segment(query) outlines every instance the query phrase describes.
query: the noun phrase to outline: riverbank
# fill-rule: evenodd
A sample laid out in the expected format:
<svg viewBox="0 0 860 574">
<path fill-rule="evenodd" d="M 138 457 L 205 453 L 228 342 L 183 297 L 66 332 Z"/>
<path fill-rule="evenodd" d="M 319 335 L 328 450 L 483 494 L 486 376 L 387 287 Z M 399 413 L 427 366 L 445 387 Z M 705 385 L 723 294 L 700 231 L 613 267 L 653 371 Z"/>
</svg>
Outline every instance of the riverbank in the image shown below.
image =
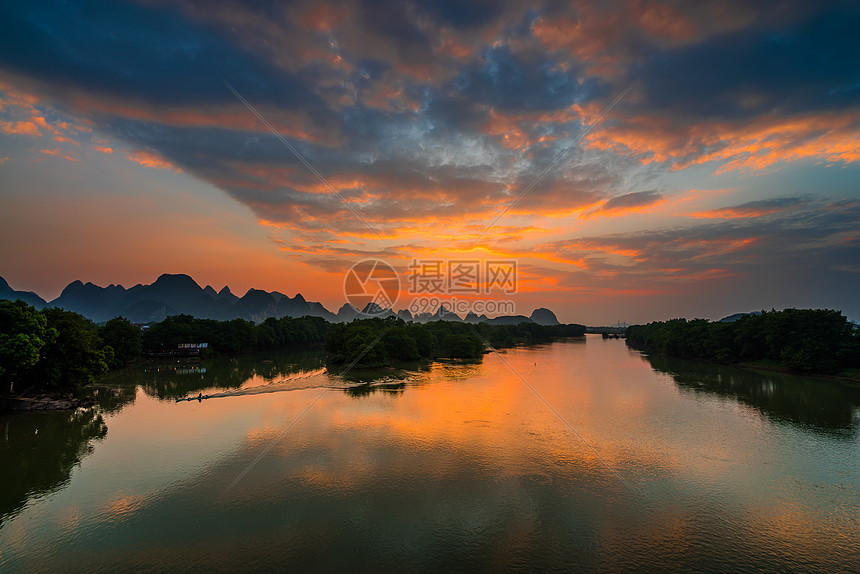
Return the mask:
<svg viewBox="0 0 860 574">
<path fill-rule="evenodd" d="M 55 395 L 47 394 L 40 394 L 33 397 L 28 397 L 13 395 L 0 397 L 0 412 L 43 411 L 49 411 L 72 410 L 94 406 L 95 402 L 94 397 L 78 397 L 72 394 L 64 393 L 59 393 Z"/>
</svg>

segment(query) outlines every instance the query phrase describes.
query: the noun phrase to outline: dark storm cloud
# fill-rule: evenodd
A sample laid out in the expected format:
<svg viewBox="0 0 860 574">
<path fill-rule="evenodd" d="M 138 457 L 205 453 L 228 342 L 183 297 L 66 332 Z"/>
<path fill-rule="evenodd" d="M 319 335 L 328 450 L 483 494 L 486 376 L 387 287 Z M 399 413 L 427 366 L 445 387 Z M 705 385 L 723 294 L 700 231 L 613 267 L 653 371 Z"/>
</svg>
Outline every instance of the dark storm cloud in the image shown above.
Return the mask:
<svg viewBox="0 0 860 574">
<path fill-rule="evenodd" d="M 551 6 L 487 2 L 314 1 L 245 3 L 226 0 L 149 1 L 142 3 L 11 2 L 0 6 L 0 74 L 93 121 L 96 128 L 138 148 L 156 152 L 177 166 L 218 186 L 266 220 L 311 227 L 354 228 L 346 209 L 221 83 L 227 78 L 365 216 L 392 226 L 421 217 L 483 217 L 512 202 L 582 131 L 585 123 L 635 75 L 642 87 L 588 137 L 609 137 L 587 151 L 573 149 L 510 213 L 522 215 L 560 214 L 595 207 L 591 214 L 620 214 L 660 203 L 664 197 L 655 191 L 630 192 L 627 174 L 640 165 L 630 155 L 651 153 L 660 163 L 678 158 L 690 162 L 727 144 L 733 131 L 700 127 L 703 116 L 736 118 L 766 109 L 776 127 L 788 112 L 833 109 L 855 103 L 860 79 L 852 56 L 859 51 L 857 7 L 831 2 L 806 19 L 793 2 L 769 21 L 774 3 L 613 1 L 609 8 L 589 2 Z M 805 132 L 837 134 L 821 152 L 851 159 L 840 132 L 812 121 Z M 736 210 L 786 211 L 788 204 L 735 206 Z M 625 133 L 631 111 L 646 118 Z M 594 73 L 591 56 L 610 72 Z M 739 212 L 713 211 L 710 216 L 737 216 Z"/>
<path fill-rule="evenodd" d="M 634 69 L 634 76 L 642 82 L 649 108 L 674 113 L 727 118 L 744 117 L 777 110 L 783 113 L 836 109 L 860 104 L 860 69 L 857 65 L 857 55 L 860 51 L 860 4 L 847 2 L 809 3 L 810 9 L 816 12 L 809 17 L 772 21 L 764 19 L 755 26 L 716 36 L 697 44 L 657 52 Z"/>
<path fill-rule="evenodd" d="M 226 77 L 243 86 L 244 93 L 255 101 L 274 102 L 286 107 L 317 107 L 317 100 L 299 78 L 274 68 L 227 41 L 216 32 L 171 10 L 110 1 L 74 2 L 5 2 L 0 9 L 0 65 L 6 69 L 50 84 L 49 90 L 57 91 L 70 88 L 159 104 L 191 103 L 198 104 L 233 102 L 232 97 L 223 87 L 222 78 Z"/>
<path fill-rule="evenodd" d="M 656 278 L 707 277 L 706 272 L 758 276 L 778 269 L 798 271 L 797 281 L 807 281 L 814 269 L 833 270 L 848 261 L 860 261 L 860 201 L 827 202 L 807 200 L 800 206 L 796 198 L 773 199 L 770 203 L 799 206 L 791 211 L 775 212 L 755 218 L 741 217 L 718 222 L 572 239 L 545 245 L 548 251 L 586 260 L 590 271 L 610 272 L 612 281 L 634 283 L 643 277 Z M 612 257 L 623 253 L 622 261 Z"/>
<path fill-rule="evenodd" d="M 452 88 L 469 100 L 508 110 L 555 110 L 568 107 L 572 104 L 586 100 L 596 92 L 605 97 L 607 91 L 597 78 L 586 78 L 577 71 L 563 71 L 555 67 L 553 60 L 543 57 L 528 60 L 504 47 L 486 49 L 482 59 L 462 71 L 452 83 Z"/>
<path fill-rule="evenodd" d="M 503 10 L 505 2 L 494 0 L 442 0 L 434 2 L 428 2 L 421 8 L 441 22 L 452 26 L 458 29 L 471 29 L 488 23 L 501 14 Z"/>
<path fill-rule="evenodd" d="M 779 197 L 769 199 L 746 202 L 742 204 L 709 210 L 695 214 L 697 217 L 720 218 L 758 217 L 797 209 L 805 205 L 809 202 L 809 197 Z"/>
</svg>

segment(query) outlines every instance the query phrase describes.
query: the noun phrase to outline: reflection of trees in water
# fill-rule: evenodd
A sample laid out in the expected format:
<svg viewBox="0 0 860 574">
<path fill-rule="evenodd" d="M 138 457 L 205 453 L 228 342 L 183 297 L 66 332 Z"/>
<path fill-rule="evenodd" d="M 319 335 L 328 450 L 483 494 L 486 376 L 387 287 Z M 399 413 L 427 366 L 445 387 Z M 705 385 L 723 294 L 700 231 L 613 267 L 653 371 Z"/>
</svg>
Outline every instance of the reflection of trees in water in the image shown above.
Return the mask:
<svg viewBox="0 0 860 574">
<path fill-rule="evenodd" d="M 273 382 L 281 377 L 319 370 L 324 366 L 324 353 L 320 347 L 295 351 L 275 351 L 257 354 L 215 358 L 200 360 L 184 360 L 172 362 L 150 362 L 116 372 L 103 379 L 102 384 L 109 386 L 141 387 L 147 395 L 163 400 L 174 400 L 208 389 L 226 390 L 240 388 L 250 377 L 259 376 L 267 382 Z"/>
<path fill-rule="evenodd" d="M 482 370 L 482 365 L 480 361 L 460 360 L 462 361 L 448 361 L 440 362 L 434 366 L 440 370 L 442 379 L 462 381 L 481 375 Z"/>
<path fill-rule="evenodd" d="M 671 375 L 681 390 L 705 393 L 731 398 L 753 407 L 772 420 L 788 422 L 805 429 L 832 435 L 853 437 L 857 431 L 857 422 L 853 413 L 860 403 L 860 389 L 849 388 L 834 381 L 821 380 L 774 372 L 767 373 L 734 367 L 710 364 L 657 355 L 648 357 L 653 369 Z"/>
<path fill-rule="evenodd" d="M 345 393 L 352 397 L 364 397 L 376 393 L 380 393 L 386 395 L 397 395 L 402 393 L 406 385 L 402 382 L 397 383 L 386 383 L 376 384 L 366 383 L 349 387 L 343 389 Z"/>
<path fill-rule="evenodd" d="M 18 513 L 24 506 L 27 500 L 53 492 L 65 486 L 69 481 L 72 469 L 88 454 L 93 450 L 93 441 L 103 439 L 107 433 L 107 428 L 100 414 L 94 408 L 85 410 L 27 413 L 11 413 L 0 415 L 0 432 L 4 432 L 0 446 L 0 458 L 2 470 L 2 487 L 0 491 L 0 523 Z"/>
<path fill-rule="evenodd" d="M 100 412 L 104 414 L 116 414 L 124 407 L 134 402 L 136 396 L 137 386 L 127 384 L 119 385 L 106 385 L 101 383 L 92 387 L 93 395 Z"/>
<path fill-rule="evenodd" d="M 436 374 L 433 380 L 448 380 L 463 381 L 477 376 L 482 373 L 482 360 L 445 359 L 431 362 L 425 361 L 398 364 L 398 368 L 374 369 L 354 369 L 345 373 L 334 373 L 352 385 L 343 389 L 349 396 L 360 397 L 376 393 L 398 394 L 403 392 L 407 382 L 411 385 L 422 385 L 429 380 L 425 375 L 433 370 Z"/>
<path fill-rule="evenodd" d="M 398 362 L 395 367 L 371 368 L 354 368 L 348 369 L 344 366 L 328 364 L 327 369 L 330 374 L 336 376 L 349 383 L 358 385 L 378 383 L 398 382 L 413 379 L 416 373 L 430 371 L 430 365 L 429 361 L 413 361 L 409 362 Z"/>
<path fill-rule="evenodd" d="M 138 385 L 149 395 L 162 399 L 180 398 L 207 388 L 236 388 L 255 375 L 269 381 L 288 375 L 316 370 L 324 367 L 324 355 L 320 349 L 305 349 L 298 351 L 287 351 L 232 357 L 223 357 L 183 363 L 147 363 L 111 372 L 93 387 L 97 408 L 84 410 L 0 414 L 0 475 L 0 523 L 20 511 L 28 500 L 59 490 L 69 482 L 72 469 L 93 449 L 93 442 L 106 436 L 108 430 L 101 414 L 114 414 L 134 402 Z"/>
</svg>

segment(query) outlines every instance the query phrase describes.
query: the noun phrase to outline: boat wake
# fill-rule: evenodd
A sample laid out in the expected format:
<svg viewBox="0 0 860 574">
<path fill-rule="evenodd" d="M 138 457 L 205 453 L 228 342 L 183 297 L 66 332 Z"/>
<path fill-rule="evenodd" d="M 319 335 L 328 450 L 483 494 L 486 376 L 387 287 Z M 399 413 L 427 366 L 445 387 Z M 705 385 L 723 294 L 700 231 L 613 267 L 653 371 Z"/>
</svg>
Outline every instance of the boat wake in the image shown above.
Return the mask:
<svg viewBox="0 0 860 574">
<path fill-rule="evenodd" d="M 325 387 L 340 388 L 348 386 L 333 383 L 331 378 L 327 377 L 328 372 L 326 367 L 297 375 L 283 377 L 266 384 L 213 393 L 205 395 L 201 393 L 196 396 L 192 395 L 177 400 L 176 402 L 191 401 L 207 399 L 255 395 L 262 394 Z M 316 377 L 320 381 L 313 381 Z"/>
</svg>

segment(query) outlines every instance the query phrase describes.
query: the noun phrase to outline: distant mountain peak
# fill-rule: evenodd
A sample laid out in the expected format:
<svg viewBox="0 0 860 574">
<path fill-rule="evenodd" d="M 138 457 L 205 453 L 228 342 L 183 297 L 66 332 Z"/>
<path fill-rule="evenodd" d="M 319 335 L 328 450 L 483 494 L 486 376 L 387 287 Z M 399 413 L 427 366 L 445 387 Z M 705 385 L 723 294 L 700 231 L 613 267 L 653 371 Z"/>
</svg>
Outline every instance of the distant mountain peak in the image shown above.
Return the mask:
<svg viewBox="0 0 860 574">
<path fill-rule="evenodd" d="M 736 313 L 723 318 L 718 321 L 721 322 L 733 322 L 737 321 L 746 316 L 753 315 L 753 316 L 762 314 L 760 311 L 754 311 L 752 312 L 748 312 Z"/>
<path fill-rule="evenodd" d="M 456 314 L 451 311 L 442 303 L 436 313 L 431 316 L 435 319 L 439 319 L 449 321 L 462 321 L 462 319 Z"/>
<path fill-rule="evenodd" d="M 47 304 L 46 301 L 33 292 L 17 291 L 11 288 L 4 278 L 0 277 L 0 300 L 12 300 L 21 299 L 27 303 L 34 306 L 38 309 L 42 308 Z"/>
<path fill-rule="evenodd" d="M 435 312 L 411 313 L 407 308 L 396 311 L 377 301 L 368 303 L 361 311 L 347 302 L 334 314 L 320 303 L 309 301 L 300 293 L 291 298 L 278 291 L 270 292 L 252 287 L 239 299 L 226 284 L 218 293 L 210 284 L 202 288 L 189 274 L 161 274 L 152 284 L 138 284 L 127 290 L 118 284 L 101 287 L 90 282 L 71 281 L 56 300 L 46 303 L 34 293 L 13 290 L 5 279 L 0 276 L 0 300 L 22 298 L 37 306 L 51 305 L 78 312 L 95 321 L 104 321 L 116 316 L 124 316 L 136 322 L 159 320 L 169 315 L 180 313 L 203 318 L 227 320 L 239 317 L 261 322 L 269 317 L 292 317 L 315 316 L 334 322 L 350 321 L 356 318 L 372 316 L 379 317 L 397 316 L 407 321 L 423 322 L 440 320 L 451 321 L 464 321 L 442 303 Z M 529 318 L 521 315 L 489 318 L 484 314 L 467 313 L 465 320 L 471 323 L 486 322 L 492 324 L 514 324 L 531 321 L 542 324 L 559 324 L 555 314 L 547 308 L 537 308 Z"/>
<path fill-rule="evenodd" d="M 540 307 L 534 310 L 529 318 L 536 323 L 542 325 L 556 325 L 560 324 L 555 314 L 549 309 Z"/>
<path fill-rule="evenodd" d="M 193 287 L 197 289 L 202 290 L 200 286 L 193 278 L 186 274 L 170 274 L 166 273 L 159 276 L 156 280 L 150 287 L 169 287 L 173 288 L 178 286 L 189 287 Z"/>
<path fill-rule="evenodd" d="M 413 315 L 409 309 L 402 309 L 397 312 L 398 316 L 403 319 L 407 321 L 412 321 L 413 319 Z"/>
<path fill-rule="evenodd" d="M 362 314 L 373 315 L 377 315 L 382 313 L 386 310 L 378 304 L 374 302 L 369 302 L 364 307 L 361 312 Z"/>
</svg>

